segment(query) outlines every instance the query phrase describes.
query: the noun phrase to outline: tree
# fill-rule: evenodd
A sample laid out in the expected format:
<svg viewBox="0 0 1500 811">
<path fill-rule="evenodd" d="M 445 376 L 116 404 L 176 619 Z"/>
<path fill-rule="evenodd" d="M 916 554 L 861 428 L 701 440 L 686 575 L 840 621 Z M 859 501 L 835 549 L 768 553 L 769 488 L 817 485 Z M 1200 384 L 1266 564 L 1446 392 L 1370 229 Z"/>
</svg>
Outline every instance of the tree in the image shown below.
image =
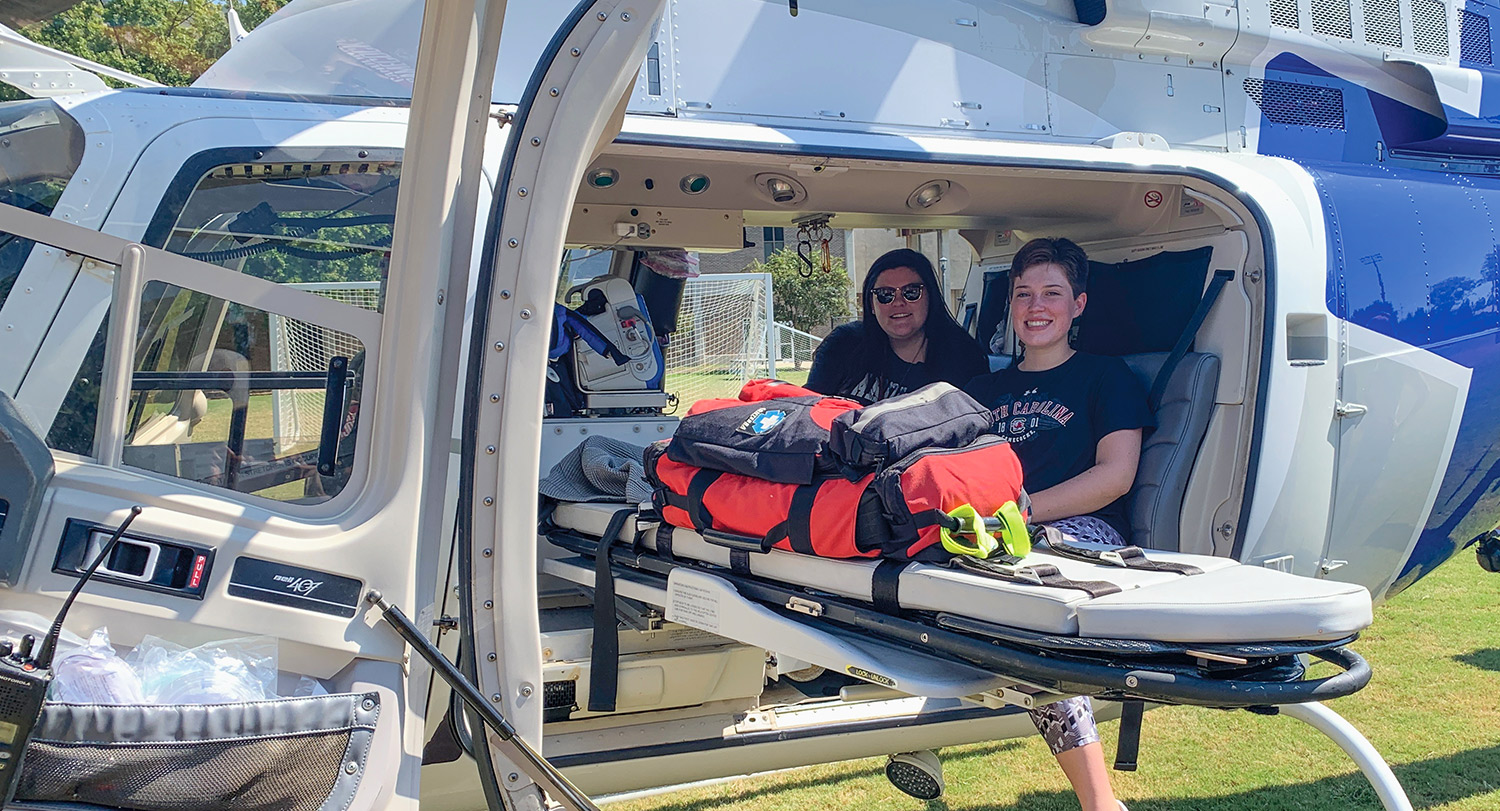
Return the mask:
<svg viewBox="0 0 1500 811">
<path fill-rule="evenodd" d="M 47 21 L 24 29 L 23 33 L 36 42 L 171 86 L 186 86 L 229 49 L 229 32 L 226 11 L 233 7 L 249 31 L 283 6 L 289 0 L 85 0 Z"/>
<path fill-rule="evenodd" d="M 1453 276 L 1432 284 L 1429 293 L 1429 300 L 1434 310 L 1438 313 L 1447 313 L 1456 309 L 1465 301 L 1467 297 L 1479 284 L 1481 280 L 1468 277 L 1458 276 Z"/>
<path fill-rule="evenodd" d="M 1487 255 L 1482 264 L 1481 277 L 1490 283 L 1490 292 L 1489 303 L 1492 308 L 1500 308 L 1500 245 L 1496 245 Z"/>
<path fill-rule="evenodd" d="M 828 272 L 818 266 L 805 278 L 806 268 L 793 249 L 783 249 L 776 252 L 764 263 L 756 262 L 746 270 L 753 272 L 769 272 L 772 277 L 775 317 L 780 322 L 790 324 L 798 330 L 807 331 L 826 325 L 833 319 L 847 317 L 850 313 L 850 281 L 842 258 L 834 257 Z M 794 367 L 799 368 L 805 353 L 793 352 Z"/>
</svg>

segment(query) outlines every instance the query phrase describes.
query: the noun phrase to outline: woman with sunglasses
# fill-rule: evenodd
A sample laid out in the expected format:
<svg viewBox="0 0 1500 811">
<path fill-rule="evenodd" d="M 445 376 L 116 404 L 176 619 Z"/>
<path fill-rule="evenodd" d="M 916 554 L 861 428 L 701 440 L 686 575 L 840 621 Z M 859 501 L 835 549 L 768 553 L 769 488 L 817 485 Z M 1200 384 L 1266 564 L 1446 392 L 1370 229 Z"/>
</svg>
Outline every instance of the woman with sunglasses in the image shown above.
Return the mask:
<svg viewBox="0 0 1500 811">
<path fill-rule="evenodd" d="M 976 378 L 963 388 L 993 412 L 997 434 L 1011 443 L 1022 463 L 1033 521 L 1047 524 L 1072 540 L 1123 546 L 1128 528 L 1124 500 L 1135 479 L 1144 428 L 1153 424 L 1144 389 L 1121 359 L 1075 352 L 1069 339 L 1074 321 L 1085 310 L 1089 262 L 1083 249 L 1064 238 L 1039 238 L 1024 244 L 1014 257 L 1011 270 L 1010 322 L 1025 354 L 1012 367 Z M 1076 696 L 1032 711 L 1032 717 L 1074 788 L 1084 811 L 1114 811 L 1125 808 L 1113 795 L 1089 698 Z"/>
<path fill-rule="evenodd" d="M 862 320 L 838 327 L 819 345 L 805 387 L 821 393 L 847 397 L 867 404 L 942 381 L 958 386 L 989 369 L 987 356 L 976 340 L 958 325 L 944 304 L 932 263 L 918 251 L 900 248 L 878 257 L 866 275 L 861 298 Z"/>
</svg>

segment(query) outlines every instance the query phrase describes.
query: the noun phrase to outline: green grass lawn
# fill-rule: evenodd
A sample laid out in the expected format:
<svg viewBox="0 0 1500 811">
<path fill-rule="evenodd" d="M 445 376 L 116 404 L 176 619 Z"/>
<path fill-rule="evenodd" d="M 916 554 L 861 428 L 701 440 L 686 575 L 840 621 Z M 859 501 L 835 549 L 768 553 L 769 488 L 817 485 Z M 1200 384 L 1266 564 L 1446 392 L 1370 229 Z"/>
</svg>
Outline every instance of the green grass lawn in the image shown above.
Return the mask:
<svg viewBox="0 0 1500 811">
<path fill-rule="evenodd" d="M 1466 551 L 1376 611 L 1375 623 L 1353 647 L 1370 661 L 1375 675 L 1366 690 L 1329 704 L 1364 733 L 1392 766 L 1416 808 L 1473 811 L 1500 810 L 1500 623 L 1495 616 L 1500 576 L 1484 573 Z M 1175 706 L 1146 714 L 1137 773 L 1112 773 L 1117 793 L 1135 811 L 1296 811 L 1302 809 L 1381 809 L 1373 791 L 1342 751 L 1309 727 L 1291 719 Z M 611 811 L 767 811 L 785 809 L 887 809 L 903 811 L 1077 811 L 1077 802 L 1039 737 L 943 749 L 947 794 L 939 801 L 923 803 L 898 792 L 884 779 L 882 758 L 800 769 L 610 805 Z M 1103 727 L 1107 757 L 1113 757 L 1118 724 Z"/>
<path fill-rule="evenodd" d="M 744 382 L 739 375 L 692 369 L 668 370 L 664 379 L 664 389 L 669 393 L 677 395 L 681 404 L 679 412 L 685 412 L 686 407 L 700 399 L 713 398 L 733 398 L 738 394 Z M 799 385 L 806 383 L 810 365 L 804 362 L 798 370 L 790 364 L 777 364 L 775 377 Z"/>
</svg>

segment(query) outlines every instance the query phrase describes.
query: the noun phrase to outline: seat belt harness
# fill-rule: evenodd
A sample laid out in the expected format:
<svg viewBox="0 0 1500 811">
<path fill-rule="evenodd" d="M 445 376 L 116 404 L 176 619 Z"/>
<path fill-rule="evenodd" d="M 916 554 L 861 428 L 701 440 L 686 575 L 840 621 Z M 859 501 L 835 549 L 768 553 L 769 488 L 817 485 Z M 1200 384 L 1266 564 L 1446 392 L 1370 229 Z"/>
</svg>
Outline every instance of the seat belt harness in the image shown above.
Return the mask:
<svg viewBox="0 0 1500 811">
<path fill-rule="evenodd" d="M 1197 332 L 1201 326 L 1223 288 L 1234 276 L 1234 270 L 1220 269 L 1215 272 L 1197 307 L 1176 344 L 1170 352 L 1154 380 L 1147 400 L 1151 410 L 1154 414 L 1159 406 L 1172 372 L 1192 346 Z"/>
</svg>

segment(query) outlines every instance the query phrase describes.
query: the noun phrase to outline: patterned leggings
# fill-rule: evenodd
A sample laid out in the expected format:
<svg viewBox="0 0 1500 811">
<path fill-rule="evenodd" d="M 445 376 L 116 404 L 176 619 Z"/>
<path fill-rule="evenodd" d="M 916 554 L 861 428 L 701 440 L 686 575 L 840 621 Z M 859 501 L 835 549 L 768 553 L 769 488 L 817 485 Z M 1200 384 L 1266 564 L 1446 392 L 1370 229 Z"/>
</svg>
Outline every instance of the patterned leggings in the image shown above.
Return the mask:
<svg viewBox="0 0 1500 811">
<path fill-rule="evenodd" d="M 1062 753 L 1100 740 L 1089 696 L 1077 696 L 1058 701 L 1029 711 L 1029 716 L 1055 756 Z M 1116 545 L 1124 545 L 1123 539 L 1115 529 L 1100 519 L 1090 516 L 1079 516 L 1052 521 L 1050 525 L 1075 541 Z"/>
</svg>

